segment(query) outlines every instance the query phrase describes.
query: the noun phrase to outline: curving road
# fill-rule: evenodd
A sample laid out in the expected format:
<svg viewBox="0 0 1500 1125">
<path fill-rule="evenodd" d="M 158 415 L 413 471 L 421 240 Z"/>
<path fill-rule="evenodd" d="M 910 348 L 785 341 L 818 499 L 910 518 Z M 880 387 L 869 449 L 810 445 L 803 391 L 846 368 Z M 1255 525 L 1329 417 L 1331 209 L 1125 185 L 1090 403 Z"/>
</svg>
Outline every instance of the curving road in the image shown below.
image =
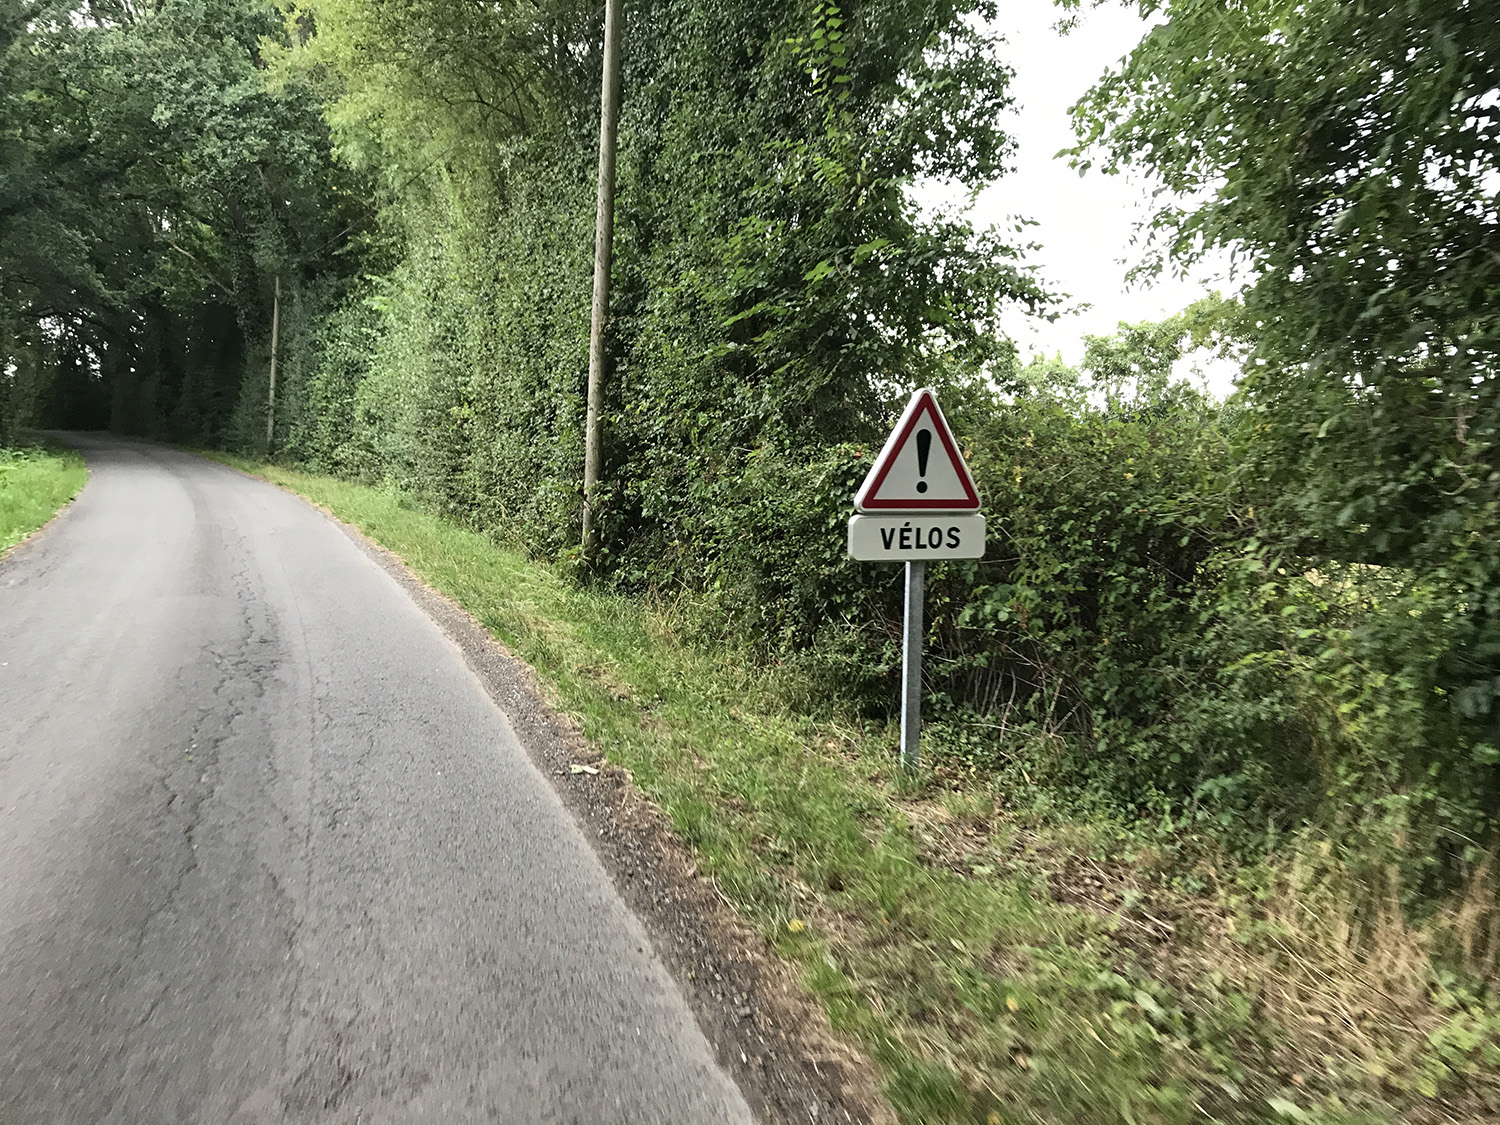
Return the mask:
<svg viewBox="0 0 1500 1125">
<path fill-rule="evenodd" d="M 92 477 L 76 503 L 51 529 L 0 563 L 0 1122 L 561 1122 L 732 1125 L 752 1118 L 731 1080 L 719 1068 L 681 995 L 570 817 L 454 646 L 384 571 L 327 518 L 291 495 L 199 458 L 147 445 L 79 436 Z"/>
</svg>

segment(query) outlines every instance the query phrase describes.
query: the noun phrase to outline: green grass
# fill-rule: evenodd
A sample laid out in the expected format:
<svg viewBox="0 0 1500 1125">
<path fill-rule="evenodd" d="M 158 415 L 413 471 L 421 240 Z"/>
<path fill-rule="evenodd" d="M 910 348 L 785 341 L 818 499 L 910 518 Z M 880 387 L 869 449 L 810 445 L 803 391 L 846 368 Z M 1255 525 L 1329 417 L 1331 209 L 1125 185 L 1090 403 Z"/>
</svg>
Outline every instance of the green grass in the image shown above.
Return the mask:
<svg viewBox="0 0 1500 1125">
<path fill-rule="evenodd" d="M 75 451 L 63 448 L 26 447 L 17 449 L 0 448 L 0 556 L 5 553 L 51 519 L 56 512 L 73 498 L 82 486 L 87 476 L 82 457 Z"/>
<path fill-rule="evenodd" d="M 661 806 L 722 892 L 800 972 L 836 1028 L 874 1059 L 897 1116 L 909 1123 L 967 1122 L 1096 1125 L 1195 1122 L 1360 1122 L 1485 1120 L 1500 1054 L 1500 1022 L 1476 995 L 1433 978 L 1421 935 L 1390 919 L 1376 932 L 1388 973 L 1370 971 L 1343 921 L 1349 908 L 1321 875 L 1280 882 L 1263 870 L 1232 884 L 1212 865 L 1185 878 L 1183 857 L 1156 855 L 1128 832 L 1091 826 L 1038 827 L 1006 813 L 1003 792 L 927 775 L 913 783 L 893 768 L 895 729 L 812 720 L 791 710 L 773 673 L 681 640 L 671 615 L 572 583 L 557 571 L 429 514 L 396 493 L 278 467 L 220 458 L 308 497 L 399 555 L 424 581 L 456 600 L 533 668 L 554 704 Z"/>
</svg>

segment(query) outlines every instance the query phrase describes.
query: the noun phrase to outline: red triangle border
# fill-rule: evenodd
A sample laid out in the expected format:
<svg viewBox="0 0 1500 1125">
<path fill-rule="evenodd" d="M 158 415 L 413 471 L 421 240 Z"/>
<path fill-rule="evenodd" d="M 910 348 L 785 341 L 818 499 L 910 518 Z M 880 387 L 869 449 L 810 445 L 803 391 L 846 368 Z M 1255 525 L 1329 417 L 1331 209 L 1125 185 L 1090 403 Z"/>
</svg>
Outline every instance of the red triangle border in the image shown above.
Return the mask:
<svg viewBox="0 0 1500 1125">
<path fill-rule="evenodd" d="M 905 423 L 888 439 L 880 460 L 872 468 L 871 473 L 856 495 L 856 507 L 862 511 L 978 511 L 980 502 L 972 477 L 955 443 L 950 430 L 931 390 L 925 388 L 917 392 L 918 402 L 915 409 L 909 408 Z M 951 500 L 880 500 L 874 499 L 894 463 L 896 452 L 903 448 L 924 412 L 930 415 L 932 425 L 949 457 L 964 490 L 966 503 L 956 507 Z M 859 496 L 871 497 L 861 503 Z"/>
</svg>

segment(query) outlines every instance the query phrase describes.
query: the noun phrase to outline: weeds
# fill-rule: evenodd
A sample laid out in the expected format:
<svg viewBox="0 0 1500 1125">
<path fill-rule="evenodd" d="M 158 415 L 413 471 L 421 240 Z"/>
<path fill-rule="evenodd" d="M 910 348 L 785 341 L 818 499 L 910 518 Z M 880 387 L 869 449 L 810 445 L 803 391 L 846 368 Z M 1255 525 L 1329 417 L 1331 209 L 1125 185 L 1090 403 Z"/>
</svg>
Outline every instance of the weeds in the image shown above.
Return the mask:
<svg viewBox="0 0 1500 1125">
<path fill-rule="evenodd" d="M 45 523 L 79 491 L 87 475 L 81 456 L 69 449 L 32 447 L 0 449 L 0 557 Z"/>
</svg>

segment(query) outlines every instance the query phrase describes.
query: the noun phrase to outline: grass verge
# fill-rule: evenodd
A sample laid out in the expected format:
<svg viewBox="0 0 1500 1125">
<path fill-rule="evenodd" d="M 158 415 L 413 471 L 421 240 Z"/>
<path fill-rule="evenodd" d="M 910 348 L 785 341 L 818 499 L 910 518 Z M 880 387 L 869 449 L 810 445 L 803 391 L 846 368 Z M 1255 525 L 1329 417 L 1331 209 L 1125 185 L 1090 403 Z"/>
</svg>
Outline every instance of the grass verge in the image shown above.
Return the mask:
<svg viewBox="0 0 1500 1125">
<path fill-rule="evenodd" d="M 1481 871 L 1465 897 L 1417 928 L 1355 887 L 1338 855 L 1310 843 L 1281 864 L 1237 869 L 1202 839 L 1180 848 L 1117 826 L 1028 823 L 986 782 L 928 775 L 914 783 L 893 770 L 894 728 L 812 720 L 790 709 L 773 673 L 681 641 L 671 615 L 570 583 L 554 570 L 444 521 L 394 492 L 227 457 L 220 459 L 308 497 L 399 555 L 428 584 L 455 599 L 533 668 L 557 705 L 666 812 L 724 895 L 797 967 L 835 1026 L 875 1060 L 894 1110 L 904 1121 L 1056 1124 L 1493 1122 L 1500 1113 L 1500 1011 L 1490 990 L 1500 938 L 1492 881 Z"/>
<path fill-rule="evenodd" d="M 75 496 L 84 483 L 87 475 L 83 459 L 75 450 L 59 447 L 28 446 L 19 448 L 0 448 L 0 557 L 50 520 L 57 511 Z"/>
</svg>

